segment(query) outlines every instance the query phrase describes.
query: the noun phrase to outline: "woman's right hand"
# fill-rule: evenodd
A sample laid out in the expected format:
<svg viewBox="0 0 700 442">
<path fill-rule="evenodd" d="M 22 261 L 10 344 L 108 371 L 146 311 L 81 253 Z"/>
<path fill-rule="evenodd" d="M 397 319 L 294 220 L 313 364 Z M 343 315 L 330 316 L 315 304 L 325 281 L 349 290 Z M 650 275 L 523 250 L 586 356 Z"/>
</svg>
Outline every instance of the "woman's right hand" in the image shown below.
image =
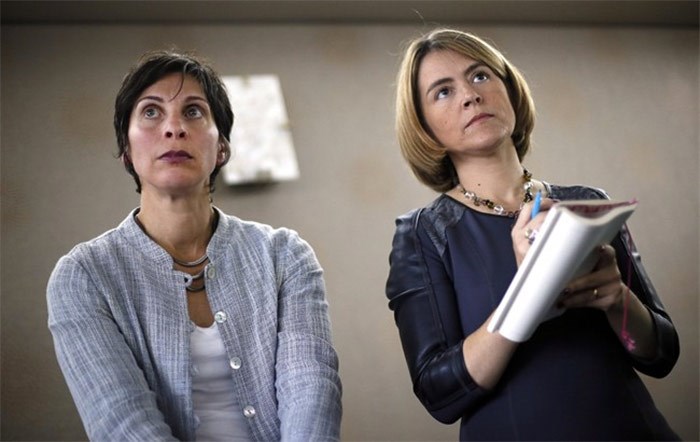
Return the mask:
<svg viewBox="0 0 700 442">
<path fill-rule="evenodd" d="M 534 203 L 532 202 L 525 204 L 520 212 L 511 232 L 513 247 L 518 267 L 519 267 L 530 247 L 534 238 L 544 222 L 546 216 L 546 212 L 552 207 L 555 201 L 549 198 L 543 198 L 541 201 L 540 210 L 534 219 L 530 219 Z"/>
</svg>

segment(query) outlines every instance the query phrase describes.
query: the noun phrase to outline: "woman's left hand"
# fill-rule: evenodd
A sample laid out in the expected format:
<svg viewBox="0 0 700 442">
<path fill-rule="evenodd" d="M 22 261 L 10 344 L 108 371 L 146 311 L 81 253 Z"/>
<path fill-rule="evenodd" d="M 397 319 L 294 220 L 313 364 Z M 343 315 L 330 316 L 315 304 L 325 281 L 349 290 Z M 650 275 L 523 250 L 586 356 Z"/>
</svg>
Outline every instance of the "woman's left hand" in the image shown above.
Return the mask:
<svg viewBox="0 0 700 442">
<path fill-rule="evenodd" d="M 598 247 L 599 259 L 592 272 L 588 274 L 571 281 L 565 289 L 559 300 L 559 306 L 566 308 L 592 307 L 605 311 L 620 308 L 623 302 L 623 296 L 627 288 L 622 281 L 620 272 L 617 265 L 614 248 L 608 245 Z"/>
<path fill-rule="evenodd" d="M 583 307 L 596 308 L 604 311 L 610 324 L 620 340 L 629 352 L 641 358 L 651 359 L 657 356 L 657 341 L 655 333 L 653 320 L 650 312 L 637 297 L 622 281 L 621 274 L 617 265 L 615 251 L 613 247 L 609 245 L 598 247 L 599 260 L 591 273 L 571 281 L 565 289 L 558 301 L 558 306 L 564 308 L 578 308 Z M 625 326 L 625 318 L 629 319 Z"/>
</svg>

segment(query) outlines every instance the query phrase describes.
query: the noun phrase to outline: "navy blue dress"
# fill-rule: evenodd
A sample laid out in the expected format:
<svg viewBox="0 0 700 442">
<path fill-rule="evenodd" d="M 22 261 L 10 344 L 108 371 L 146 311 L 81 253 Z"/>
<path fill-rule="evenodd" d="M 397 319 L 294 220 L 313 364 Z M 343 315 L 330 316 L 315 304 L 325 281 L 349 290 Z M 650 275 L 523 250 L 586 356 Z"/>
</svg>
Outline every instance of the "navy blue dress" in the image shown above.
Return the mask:
<svg viewBox="0 0 700 442">
<path fill-rule="evenodd" d="M 386 292 L 395 317 L 416 394 L 426 408 L 437 419 L 448 424 L 461 418 L 460 440 L 677 440 L 678 436 L 668 427 L 636 371 L 661 378 L 670 372 L 680 353 L 677 334 L 642 266 L 638 254 L 620 234 L 613 242 L 621 272 L 626 282 L 630 259 L 632 265 L 631 288 L 651 312 L 659 345 L 655 360 L 641 360 L 630 355 L 619 341 L 602 311 L 588 308 L 571 309 L 560 316 L 541 324 L 529 340 L 519 345 L 500 381 L 493 390 L 485 390 L 474 382 L 466 369 L 462 347 L 463 339 L 480 327 L 499 304 L 517 270 L 510 234 L 514 219 L 477 212 L 443 194 L 426 208 L 413 211 L 399 218 L 390 258 L 391 267 Z M 548 186 L 551 197 L 559 200 L 605 198 L 603 191 L 586 187 Z"/>
</svg>

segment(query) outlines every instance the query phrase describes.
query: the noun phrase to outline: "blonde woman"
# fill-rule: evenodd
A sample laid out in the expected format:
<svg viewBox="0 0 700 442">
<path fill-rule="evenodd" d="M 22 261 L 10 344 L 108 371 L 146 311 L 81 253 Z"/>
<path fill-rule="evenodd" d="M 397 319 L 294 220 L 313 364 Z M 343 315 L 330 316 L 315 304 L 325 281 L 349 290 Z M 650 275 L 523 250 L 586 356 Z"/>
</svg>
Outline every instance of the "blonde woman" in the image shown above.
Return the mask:
<svg viewBox="0 0 700 442">
<path fill-rule="evenodd" d="M 495 48 L 473 34 L 443 28 L 416 39 L 407 47 L 398 76 L 396 115 L 398 138 L 402 152 L 419 181 L 442 194 L 429 205 L 399 217 L 392 247 L 386 293 L 398 327 L 415 393 L 433 417 L 448 424 L 461 419 L 460 440 L 677 440 L 635 371 L 661 378 L 670 372 L 679 355 L 677 333 L 625 232 L 621 232 L 611 245 L 600 248 L 597 267 L 588 275 L 570 282 L 559 302 L 567 310 L 563 315 L 541 324 L 529 341 L 518 344 L 486 329 L 490 317 L 504 295 L 548 209 L 556 200 L 606 198 L 605 193 L 592 187 L 552 185 L 529 173 L 521 163 L 528 151 L 534 123 L 534 108 L 527 84 L 516 68 Z M 636 342 L 634 348 L 627 349 L 622 342 L 622 316 L 628 314 L 627 330 Z M 531 220 L 532 197 L 537 191 L 543 195 L 542 212 Z M 624 296 L 630 294 L 625 314 Z"/>
</svg>

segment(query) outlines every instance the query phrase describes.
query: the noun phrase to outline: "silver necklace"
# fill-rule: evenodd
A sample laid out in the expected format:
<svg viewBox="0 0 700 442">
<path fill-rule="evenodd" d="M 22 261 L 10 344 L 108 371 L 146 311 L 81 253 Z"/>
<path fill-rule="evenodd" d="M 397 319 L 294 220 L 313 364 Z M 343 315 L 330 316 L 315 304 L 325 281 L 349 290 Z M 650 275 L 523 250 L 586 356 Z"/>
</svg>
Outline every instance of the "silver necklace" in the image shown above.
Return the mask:
<svg viewBox="0 0 700 442">
<path fill-rule="evenodd" d="M 179 265 L 184 267 L 191 268 L 196 267 L 208 260 L 208 256 L 209 255 L 205 254 L 203 256 L 198 259 L 194 261 L 181 261 L 171 256 L 174 262 Z"/>
<path fill-rule="evenodd" d="M 185 278 L 186 291 L 191 292 L 199 292 L 205 290 L 205 285 L 203 281 L 204 273 L 205 269 L 202 270 L 189 278 Z M 177 259 L 171 255 L 170 256 L 174 263 L 186 268 L 194 268 L 208 261 L 209 259 L 206 253 L 203 256 L 193 261 L 182 261 Z M 136 213 L 134 217 L 136 223 L 149 238 L 153 239 L 147 231 L 139 219 Z M 212 224 L 212 235 L 218 223 L 218 212 L 214 211 L 214 218 Z M 192 286 L 194 282 L 202 279 L 202 285 L 197 287 Z"/>
<path fill-rule="evenodd" d="M 191 292 L 199 292 L 205 290 L 205 285 L 203 280 L 204 276 L 205 269 L 202 269 L 201 271 L 191 276 L 191 278 L 185 278 L 185 285 L 186 291 Z M 198 259 L 194 261 L 186 262 L 188 261 L 181 261 L 171 256 L 174 262 L 179 265 L 183 267 L 189 268 L 193 268 L 198 266 L 208 261 L 208 257 L 205 253 L 205 255 Z M 192 284 L 202 279 L 202 284 L 196 287 Z"/>
<path fill-rule="evenodd" d="M 202 285 L 197 287 L 193 287 L 193 283 L 198 280 L 203 279 L 204 273 L 204 268 L 200 272 L 194 275 L 190 278 L 185 278 L 185 285 L 186 291 L 191 292 L 199 292 L 204 290 L 206 285 L 202 281 Z"/>
</svg>

